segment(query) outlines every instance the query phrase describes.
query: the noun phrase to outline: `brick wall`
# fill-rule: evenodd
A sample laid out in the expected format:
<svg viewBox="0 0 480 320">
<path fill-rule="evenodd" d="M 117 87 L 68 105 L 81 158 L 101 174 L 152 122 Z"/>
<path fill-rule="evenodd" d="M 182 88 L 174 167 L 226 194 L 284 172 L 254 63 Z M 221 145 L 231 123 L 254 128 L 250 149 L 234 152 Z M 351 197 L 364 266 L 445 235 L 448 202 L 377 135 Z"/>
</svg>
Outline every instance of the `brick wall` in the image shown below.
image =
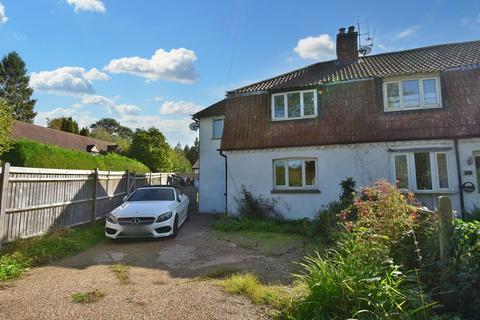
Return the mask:
<svg viewBox="0 0 480 320">
<path fill-rule="evenodd" d="M 222 146 L 225 150 L 324 145 L 332 144 L 411 140 L 480 136 L 480 67 L 471 69 L 447 71 L 441 73 L 442 96 L 444 108 L 440 109 L 404 111 L 383 113 L 382 83 L 381 79 L 360 81 L 324 86 L 324 92 L 319 99 L 319 117 L 312 119 L 281 121 L 271 121 L 270 95 L 266 94 L 229 98 L 226 107 L 226 115 Z"/>
</svg>

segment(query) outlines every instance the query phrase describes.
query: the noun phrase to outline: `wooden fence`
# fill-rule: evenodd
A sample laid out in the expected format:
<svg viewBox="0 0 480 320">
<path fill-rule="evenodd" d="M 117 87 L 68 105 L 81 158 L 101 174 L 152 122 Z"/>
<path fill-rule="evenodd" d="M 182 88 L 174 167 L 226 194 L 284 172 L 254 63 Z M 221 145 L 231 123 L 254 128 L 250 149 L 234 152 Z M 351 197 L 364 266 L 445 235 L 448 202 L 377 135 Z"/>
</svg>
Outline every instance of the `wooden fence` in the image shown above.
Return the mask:
<svg viewBox="0 0 480 320">
<path fill-rule="evenodd" d="M 6 162 L 0 170 L 0 244 L 18 239 L 36 236 L 66 226 L 73 226 L 88 223 L 93 223 L 102 218 L 121 203 L 124 197 L 136 188 L 148 185 L 163 184 L 172 184 L 171 173 L 151 173 L 141 174 L 129 172 L 121 172 L 90 170 L 68 170 L 10 167 Z M 197 192 L 195 187 L 181 187 L 191 200 L 191 210 L 195 210 L 196 206 Z"/>
</svg>

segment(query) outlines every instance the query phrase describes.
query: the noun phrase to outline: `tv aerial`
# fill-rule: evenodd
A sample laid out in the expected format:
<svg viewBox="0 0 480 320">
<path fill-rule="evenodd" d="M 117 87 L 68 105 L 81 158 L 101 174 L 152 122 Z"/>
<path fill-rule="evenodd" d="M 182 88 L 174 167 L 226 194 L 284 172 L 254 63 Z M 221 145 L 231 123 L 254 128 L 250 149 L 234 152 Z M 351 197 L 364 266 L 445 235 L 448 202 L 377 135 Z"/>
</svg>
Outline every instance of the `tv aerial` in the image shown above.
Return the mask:
<svg viewBox="0 0 480 320">
<path fill-rule="evenodd" d="M 365 56 L 371 53 L 372 51 L 376 29 L 376 26 L 374 29 L 372 37 L 370 34 L 369 21 L 368 19 L 366 22 L 366 27 L 367 31 L 363 33 L 361 31 L 361 24 L 359 20 L 359 18 L 357 18 L 357 22 L 359 49 L 359 54 L 363 56 Z M 362 43 L 362 37 L 364 37 L 364 43 Z"/>
</svg>

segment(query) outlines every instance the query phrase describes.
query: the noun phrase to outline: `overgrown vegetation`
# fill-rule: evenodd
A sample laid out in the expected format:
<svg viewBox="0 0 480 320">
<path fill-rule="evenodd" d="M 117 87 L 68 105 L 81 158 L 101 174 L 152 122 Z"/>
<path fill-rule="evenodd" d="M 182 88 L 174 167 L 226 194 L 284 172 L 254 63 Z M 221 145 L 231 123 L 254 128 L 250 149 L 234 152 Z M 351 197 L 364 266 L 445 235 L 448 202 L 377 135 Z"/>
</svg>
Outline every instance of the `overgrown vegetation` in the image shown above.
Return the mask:
<svg viewBox="0 0 480 320">
<path fill-rule="evenodd" d="M 104 240 L 104 226 L 99 222 L 95 227 L 87 226 L 72 228 L 65 228 L 43 236 L 30 239 L 22 240 L 7 244 L 0 250 L 0 281 L 4 281 L 10 279 L 18 277 L 29 268 L 47 263 L 59 258 L 67 256 L 84 250 Z"/>
<path fill-rule="evenodd" d="M 13 166 L 44 168 L 67 169 L 78 169 L 91 170 L 98 168 L 101 170 L 121 171 L 128 170 L 143 173 L 149 171 L 147 167 L 138 161 L 112 153 L 104 155 L 95 156 L 84 152 L 64 149 L 53 145 L 47 145 L 25 139 L 21 139 L 13 142 L 11 149 L 2 156 L 1 159 L 8 162 Z"/>
<path fill-rule="evenodd" d="M 226 292 L 237 294 L 241 294 L 247 296 L 253 303 L 267 304 L 281 310 L 288 306 L 295 293 L 293 293 L 301 287 L 298 287 L 294 289 L 286 287 L 287 286 L 271 285 L 267 286 L 260 283 L 256 276 L 250 273 L 237 273 L 231 275 L 220 283 Z"/>
<path fill-rule="evenodd" d="M 78 292 L 71 295 L 71 298 L 72 302 L 82 304 L 86 304 L 98 302 L 106 296 L 106 292 L 96 289 L 91 291 L 85 292 Z"/>
<path fill-rule="evenodd" d="M 413 194 L 403 194 L 394 186 L 384 181 L 378 181 L 373 185 L 356 192 L 354 179 L 347 179 L 342 182 L 342 195 L 338 201 L 321 210 L 314 221 L 283 221 L 265 213 L 264 200 L 244 191 L 242 212 L 250 212 L 237 219 L 222 219 L 212 226 L 216 230 L 261 233 L 268 231 L 317 236 L 321 234 L 323 240 L 335 244 L 333 248 L 306 258 L 302 264 L 304 271 L 299 277 L 294 291 L 302 293 L 298 295 L 287 294 L 285 298 L 272 300 L 264 297 L 275 296 L 277 288 L 260 284 L 254 276 L 234 275 L 221 282 L 226 290 L 247 295 L 255 302 L 273 305 L 281 311 L 280 318 L 285 319 L 447 319 L 474 319 L 480 312 L 480 299 L 477 291 L 480 286 L 480 223 L 473 214 L 470 222 L 454 220 L 449 259 L 439 259 L 439 229 L 437 216 L 426 213 L 418 209 L 419 205 Z M 271 210 L 267 205 L 267 213 Z"/>
<path fill-rule="evenodd" d="M 115 264 L 110 266 L 110 269 L 122 285 L 123 284 L 129 284 L 131 283 L 130 278 L 130 267 L 122 264 Z"/>
</svg>

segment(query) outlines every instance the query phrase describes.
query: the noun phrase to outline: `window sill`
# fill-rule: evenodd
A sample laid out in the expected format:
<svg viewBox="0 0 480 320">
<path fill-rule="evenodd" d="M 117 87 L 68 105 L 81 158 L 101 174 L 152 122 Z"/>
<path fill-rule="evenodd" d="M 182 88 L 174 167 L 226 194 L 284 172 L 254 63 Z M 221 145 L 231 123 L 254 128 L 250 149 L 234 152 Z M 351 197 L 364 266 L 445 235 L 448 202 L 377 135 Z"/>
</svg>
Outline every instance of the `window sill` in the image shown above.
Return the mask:
<svg viewBox="0 0 480 320">
<path fill-rule="evenodd" d="M 274 189 L 270 191 L 273 194 L 319 194 L 322 192 L 318 189 Z"/>
<path fill-rule="evenodd" d="M 211 140 L 220 140 L 223 138 L 219 137 L 212 137 Z"/>
<path fill-rule="evenodd" d="M 271 121 L 275 122 L 290 121 L 301 120 L 305 120 L 314 119 L 318 117 L 319 116 L 315 114 L 315 115 L 301 117 L 291 118 L 272 118 Z"/>
<path fill-rule="evenodd" d="M 431 110 L 434 109 L 443 109 L 443 106 L 425 106 L 427 107 L 412 108 L 394 109 L 389 109 L 385 108 L 384 111 L 386 113 L 404 112 L 413 111 Z"/>
</svg>

